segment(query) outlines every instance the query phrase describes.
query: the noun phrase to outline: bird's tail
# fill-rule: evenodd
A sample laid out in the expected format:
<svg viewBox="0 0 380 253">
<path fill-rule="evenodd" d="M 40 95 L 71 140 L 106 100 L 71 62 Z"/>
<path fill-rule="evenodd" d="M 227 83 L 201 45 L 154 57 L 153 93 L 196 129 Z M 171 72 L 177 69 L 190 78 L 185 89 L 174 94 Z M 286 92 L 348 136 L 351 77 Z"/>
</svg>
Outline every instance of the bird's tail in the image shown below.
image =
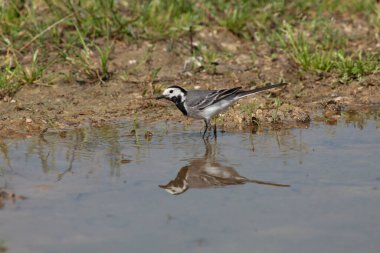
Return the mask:
<svg viewBox="0 0 380 253">
<path fill-rule="evenodd" d="M 279 187 L 290 187 L 290 185 L 286 184 L 282 184 L 268 181 L 264 181 L 260 180 L 250 179 L 249 182 L 250 182 L 258 184 L 267 185 Z"/>
<path fill-rule="evenodd" d="M 242 91 L 239 92 L 239 98 L 240 98 L 257 93 L 267 90 L 275 88 L 282 87 L 286 85 L 287 85 L 287 83 L 282 81 L 280 83 L 274 84 L 267 84 L 266 86 L 257 88 L 252 90 Z"/>
</svg>

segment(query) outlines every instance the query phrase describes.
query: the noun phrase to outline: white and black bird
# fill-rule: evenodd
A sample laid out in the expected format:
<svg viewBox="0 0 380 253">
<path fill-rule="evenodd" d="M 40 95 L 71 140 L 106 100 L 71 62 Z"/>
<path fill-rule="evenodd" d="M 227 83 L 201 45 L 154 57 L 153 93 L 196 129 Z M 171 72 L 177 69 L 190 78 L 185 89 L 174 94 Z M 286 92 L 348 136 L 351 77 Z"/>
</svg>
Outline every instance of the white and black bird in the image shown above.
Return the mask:
<svg viewBox="0 0 380 253">
<path fill-rule="evenodd" d="M 241 90 L 243 87 L 237 87 L 229 89 L 213 90 L 192 90 L 188 91 L 179 86 L 175 85 L 166 88 L 160 96 L 156 97 L 156 99 L 166 99 L 174 102 L 178 109 L 186 116 L 197 119 L 203 119 L 205 123 L 205 130 L 203 134 L 203 139 L 207 131 L 211 129 L 211 118 L 225 110 L 235 102 L 247 96 L 270 89 L 277 88 L 287 84 L 282 82 L 281 83 L 269 85 L 251 90 Z M 215 134 L 216 132 L 216 125 L 215 127 Z"/>
</svg>

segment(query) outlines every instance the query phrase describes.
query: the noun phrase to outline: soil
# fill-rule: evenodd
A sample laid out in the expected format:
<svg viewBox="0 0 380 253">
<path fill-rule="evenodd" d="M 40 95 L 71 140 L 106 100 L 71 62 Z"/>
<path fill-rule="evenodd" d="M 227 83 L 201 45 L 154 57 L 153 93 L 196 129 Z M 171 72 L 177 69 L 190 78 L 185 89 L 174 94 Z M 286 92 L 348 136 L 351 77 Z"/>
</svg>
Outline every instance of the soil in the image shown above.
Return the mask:
<svg viewBox="0 0 380 253">
<path fill-rule="evenodd" d="M 270 83 L 275 83 L 282 79 L 288 83 L 285 87 L 261 93 L 242 100 L 227 111 L 217 121 L 219 126 L 229 131 L 242 129 L 250 125 L 258 125 L 265 128 L 282 127 L 307 127 L 311 120 L 322 120 L 332 123 L 336 122 L 344 111 L 359 111 L 380 106 L 380 75 L 375 73 L 360 80 L 351 80 L 347 85 L 335 74 L 324 75 L 305 73 L 280 50 L 275 50 L 265 45 L 255 46 L 252 42 L 243 40 L 223 28 L 209 29 L 196 34 L 194 40 L 198 47 L 207 47 L 202 51 L 211 51 L 220 53 L 211 63 L 204 59 L 199 62 L 191 56 L 188 37 L 169 41 L 131 43 L 120 41 L 115 41 L 109 64 L 111 79 L 105 82 L 96 82 L 86 75 L 79 72 L 73 79 L 61 78 L 47 85 L 26 85 L 12 97 L 5 96 L 0 102 L 0 137 L 5 138 L 25 137 L 42 133 L 50 129 L 63 129 L 87 126 L 100 126 L 118 120 L 136 119 L 152 122 L 160 120 L 177 120 L 185 122 L 192 122 L 181 114 L 171 102 L 154 100 L 154 97 L 167 86 L 175 84 L 188 89 L 219 89 L 241 86 L 245 89 L 250 89 Z M 68 66 L 63 65 L 54 70 L 58 78 L 66 71 L 71 71 Z M 98 63 L 94 54 L 94 67 Z M 154 72 L 159 72 L 155 77 Z"/>
</svg>

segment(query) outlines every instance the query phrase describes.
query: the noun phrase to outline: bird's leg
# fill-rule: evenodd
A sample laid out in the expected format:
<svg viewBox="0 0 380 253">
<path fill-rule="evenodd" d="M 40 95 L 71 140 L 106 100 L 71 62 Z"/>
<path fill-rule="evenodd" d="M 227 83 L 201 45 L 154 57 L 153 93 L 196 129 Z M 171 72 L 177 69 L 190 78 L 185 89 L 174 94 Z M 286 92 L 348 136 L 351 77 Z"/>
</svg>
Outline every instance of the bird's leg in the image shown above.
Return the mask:
<svg viewBox="0 0 380 253">
<path fill-rule="evenodd" d="M 203 133 L 202 138 L 205 139 L 205 136 L 208 129 L 208 121 L 206 120 L 204 120 L 205 124 L 205 128 Z"/>
<path fill-rule="evenodd" d="M 205 138 L 204 136 L 203 139 L 204 143 L 206 146 L 209 145 L 209 141 L 208 137 Z"/>
<path fill-rule="evenodd" d="M 214 130 L 214 138 L 217 139 L 217 128 L 216 123 L 215 121 L 213 132 Z"/>
<path fill-rule="evenodd" d="M 207 119 L 204 120 L 205 124 L 205 129 L 202 137 L 204 138 L 202 139 L 205 139 L 206 131 L 207 133 L 210 127 L 210 120 L 205 120 Z"/>
</svg>

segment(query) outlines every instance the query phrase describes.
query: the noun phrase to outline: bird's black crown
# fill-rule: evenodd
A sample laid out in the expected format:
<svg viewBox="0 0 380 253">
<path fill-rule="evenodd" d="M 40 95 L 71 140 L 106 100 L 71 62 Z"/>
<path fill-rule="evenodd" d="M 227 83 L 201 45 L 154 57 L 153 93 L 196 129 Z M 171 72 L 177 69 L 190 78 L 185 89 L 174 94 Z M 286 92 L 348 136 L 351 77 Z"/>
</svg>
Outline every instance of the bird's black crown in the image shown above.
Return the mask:
<svg viewBox="0 0 380 253">
<path fill-rule="evenodd" d="M 180 89 L 186 96 L 187 92 L 184 88 L 183 88 L 179 86 L 175 85 L 171 85 L 173 86 L 169 86 L 168 88 L 175 88 Z"/>
</svg>

